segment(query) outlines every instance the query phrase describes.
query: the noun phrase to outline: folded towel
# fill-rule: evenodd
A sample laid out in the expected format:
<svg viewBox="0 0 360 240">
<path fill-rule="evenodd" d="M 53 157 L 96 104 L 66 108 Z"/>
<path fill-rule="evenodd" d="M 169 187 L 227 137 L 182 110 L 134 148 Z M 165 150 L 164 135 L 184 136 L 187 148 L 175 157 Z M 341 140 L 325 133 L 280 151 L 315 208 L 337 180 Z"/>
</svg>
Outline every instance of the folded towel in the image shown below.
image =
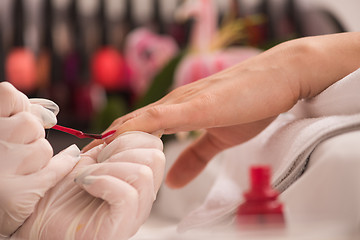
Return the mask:
<svg viewBox="0 0 360 240">
<path fill-rule="evenodd" d="M 247 142 L 222 153 L 217 157 L 223 159 L 222 170 L 203 204 L 183 219 L 178 226 L 178 231 L 184 231 L 194 228 L 217 223 L 227 217 L 236 210 L 239 204 L 243 201 L 242 192 L 248 190 L 248 167 L 254 164 L 269 164 L 273 170 L 272 185 L 280 191 L 284 191 L 301 176 L 306 169 L 311 152 L 323 141 L 339 134 L 360 129 L 360 69 L 359 69 L 334 84 L 312 99 L 300 101 L 287 113 L 282 114 L 259 135 Z"/>
</svg>

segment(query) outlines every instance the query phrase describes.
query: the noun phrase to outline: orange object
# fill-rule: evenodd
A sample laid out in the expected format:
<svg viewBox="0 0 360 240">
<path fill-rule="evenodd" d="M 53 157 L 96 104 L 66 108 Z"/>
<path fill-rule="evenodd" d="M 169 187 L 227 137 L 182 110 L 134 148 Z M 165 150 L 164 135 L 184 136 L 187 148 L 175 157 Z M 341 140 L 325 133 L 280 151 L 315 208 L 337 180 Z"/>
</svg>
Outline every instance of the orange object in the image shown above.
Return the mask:
<svg viewBox="0 0 360 240">
<path fill-rule="evenodd" d="M 107 90 L 119 90 L 123 89 L 127 87 L 126 73 L 125 62 L 123 58 L 119 52 L 115 49 L 111 47 L 107 46 L 96 52 L 92 59 L 91 67 L 93 80 L 102 86 Z"/>
<path fill-rule="evenodd" d="M 28 49 L 19 47 L 14 49 L 13 49 L 6 59 L 5 67 L 6 75 L 6 80 L 12 83 L 17 89 L 26 93 L 31 92 L 35 90 L 37 86 L 36 79 L 36 73 L 37 69 L 35 55 Z"/>
<path fill-rule="evenodd" d="M 35 90 L 37 86 L 36 79 L 36 74 L 37 70 L 36 61 L 35 57 L 32 51 L 24 47 L 24 34 L 25 29 L 24 18 L 24 6 L 23 0 L 14 0 L 13 5 L 13 22 L 14 28 L 13 45 L 12 43 L 13 48 L 10 52 L 5 61 L 5 80 L 10 82 L 19 90 L 25 93 L 31 93 Z"/>
</svg>

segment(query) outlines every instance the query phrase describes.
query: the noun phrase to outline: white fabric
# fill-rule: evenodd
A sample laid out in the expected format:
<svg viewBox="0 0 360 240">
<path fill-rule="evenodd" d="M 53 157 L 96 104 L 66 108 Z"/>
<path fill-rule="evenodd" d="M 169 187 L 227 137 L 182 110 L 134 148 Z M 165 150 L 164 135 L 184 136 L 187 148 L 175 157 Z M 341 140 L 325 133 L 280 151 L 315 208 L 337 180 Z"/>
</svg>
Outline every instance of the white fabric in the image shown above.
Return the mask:
<svg viewBox="0 0 360 240">
<path fill-rule="evenodd" d="M 206 171 L 204 171 L 192 182 L 183 188 L 179 189 L 171 189 L 164 184 L 160 189 L 159 193 L 155 202 L 152 213 L 155 213 L 159 218 L 170 219 L 175 222 L 179 222 L 183 218 L 191 211 L 203 203 L 216 178 L 218 173 L 219 163 L 218 161 L 212 161 L 207 167 Z M 167 172 L 181 152 L 192 142 L 190 141 L 168 141 L 164 146 L 164 153 L 166 157 L 166 165 L 165 172 Z"/>
<path fill-rule="evenodd" d="M 354 131 L 333 137 L 319 144 L 311 155 L 307 171 L 281 195 L 281 200 L 285 205 L 287 227 L 285 230 L 271 229 L 264 231 L 259 230 L 252 232 L 239 230 L 235 224 L 229 224 L 229 221 L 214 226 L 194 229 L 190 231 L 180 233 L 176 231 L 177 221 L 159 216 L 152 216 L 131 240 L 148 240 L 152 239 L 161 240 L 191 240 L 198 239 L 217 240 L 221 239 L 232 240 L 248 239 L 255 240 L 352 240 L 359 239 L 360 233 L 359 229 L 360 223 L 360 176 L 359 172 L 360 166 L 360 149 L 357 145 L 360 141 L 360 131 Z M 232 187 L 232 181 L 225 182 L 221 185 L 227 187 L 223 192 L 227 193 L 232 189 L 240 192 L 240 188 Z M 167 209 L 170 211 L 178 206 L 176 203 Z M 194 190 L 192 196 L 196 197 L 198 193 Z M 218 187 L 219 195 L 222 191 Z M 181 197 L 186 200 L 185 196 Z"/>
<path fill-rule="evenodd" d="M 242 192 L 248 188 L 248 167 L 253 164 L 269 164 L 273 170 L 272 184 L 281 191 L 285 190 L 300 177 L 306 168 L 310 155 L 319 144 L 325 140 L 340 134 L 360 129 L 360 69 L 354 72 L 331 86 L 313 99 L 308 101 L 301 101 L 289 112 L 281 115 L 266 129 L 256 137 L 246 143 L 224 152 L 221 157 L 223 161 L 223 168 L 220 174 L 203 204 L 183 219 L 179 225 L 179 230 L 183 231 L 217 222 L 232 213 L 242 201 Z M 298 197 L 300 202 L 303 190 L 299 188 Z M 311 180 L 303 189 L 311 188 Z M 323 174 L 322 168 L 318 169 L 318 174 Z M 334 174 L 344 174 L 341 172 L 337 173 L 335 167 Z M 316 176 L 311 179 L 316 181 Z M 291 188 L 294 192 L 298 190 Z"/>
</svg>

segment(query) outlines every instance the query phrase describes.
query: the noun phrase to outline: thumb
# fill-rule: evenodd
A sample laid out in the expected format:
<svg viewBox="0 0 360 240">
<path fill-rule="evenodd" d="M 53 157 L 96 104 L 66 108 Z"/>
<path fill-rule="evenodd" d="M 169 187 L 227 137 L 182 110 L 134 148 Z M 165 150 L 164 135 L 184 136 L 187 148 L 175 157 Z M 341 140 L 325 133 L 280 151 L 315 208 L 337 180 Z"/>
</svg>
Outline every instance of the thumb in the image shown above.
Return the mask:
<svg viewBox="0 0 360 240">
<path fill-rule="evenodd" d="M 83 189 L 93 196 L 102 199 L 108 203 L 109 208 L 108 209 L 107 216 L 102 217 L 95 222 L 101 222 L 101 226 L 97 226 L 96 229 L 102 229 L 110 237 L 102 236 L 106 239 L 115 239 L 114 235 L 117 235 L 116 239 L 128 239 L 135 233 L 139 226 L 135 225 L 136 221 L 139 204 L 139 195 L 136 189 L 126 182 L 110 175 L 98 175 L 96 176 L 83 174 L 75 178 L 75 182 L 79 184 Z M 119 226 L 122 231 L 119 232 Z"/>
<path fill-rule="evenodd" d="M 222 145 L 217 138 L 206 132 L 206 133 L 182 152 L 174 164 L 169 171 L 166 178 L 166 184 L 171 188 L 180 188 L 186 185 L 201 173 L 211 159 L 218 153 L 225 149 Z"/>
<path fill-rule="evenodd" d="M 33 175 L 36 175 L 34 179 L 38 179 L 44 184 L 42 190 L 44 190 L 44 193 L 49 189 L 54 186 L 66 176 L 74 167 L 78 162 L 80 158 L 80 151 L 77 146 L 73 144 L 53 157 L 49 162 L 46 167 L 45 167 L 38 172 Z"/>
<path fill-rule="evenodd" d="M 31 104 L 30 107 L 30 112 L 37 117 L 45 129 L 48 129 L 54 126 L 57 122 L 57 120 L 55 114 L 49 110 L 39 105 L 35 104 Z"/>
</svg>

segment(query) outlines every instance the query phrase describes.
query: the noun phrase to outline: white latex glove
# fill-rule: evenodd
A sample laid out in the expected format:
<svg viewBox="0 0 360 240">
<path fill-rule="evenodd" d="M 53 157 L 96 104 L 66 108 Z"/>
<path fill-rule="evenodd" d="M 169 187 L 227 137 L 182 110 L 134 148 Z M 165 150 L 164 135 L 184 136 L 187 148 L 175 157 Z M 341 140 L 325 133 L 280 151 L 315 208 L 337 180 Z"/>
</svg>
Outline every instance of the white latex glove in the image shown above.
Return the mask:
<svg viewBox="0 0 360 240">
<path fill-rule="evenodd" d="M 0 89 L 0 179 L 0 237 L 8 237 L 19 228 L 34 210 L 35 206 L 48 189 L 52 187 L 71 170 L 79 159 L 79 150 L 75 145 L 69 148 L 60 154 L 52 158 L 53 152 L 52 148 L 49 143 L 45 138 L 45 134 L 44 127 L 50 127 L 56 124 L 56 117 L 54 113 L 37 104 L 31 104 L 28 98 L 23 94 L 17 90 L 9 82 L 0 82 Z M 56 104 L 48 100 L 37 100 L 48 107 L 53 110 L 57 108 Z"/>
<path fill-rule="evenodd" d="M 121 135 L 107 146 L 102 144 L 81 155 L 81 159 L 72 172 L 46 194 L 44 198 L 40 201 L 31 217 L 25 223 L 15 234 L 12 239 L 47 240 L 97 239 L 116 240 L 128 239 L 136 232 L 149 215 L 154 200 L 163 178 L 165 159 L 162 149 L 163 145 L 159 138 L 143 132 L 130 132 Z"/>
</svg>

